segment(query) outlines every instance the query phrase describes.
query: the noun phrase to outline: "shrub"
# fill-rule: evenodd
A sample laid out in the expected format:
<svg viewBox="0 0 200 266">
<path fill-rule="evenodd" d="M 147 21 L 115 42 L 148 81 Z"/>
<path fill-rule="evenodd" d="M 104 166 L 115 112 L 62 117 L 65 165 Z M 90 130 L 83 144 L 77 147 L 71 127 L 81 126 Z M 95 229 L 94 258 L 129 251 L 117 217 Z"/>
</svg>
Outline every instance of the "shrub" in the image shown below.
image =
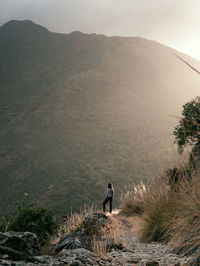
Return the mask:
<svg viewBox="0 0 200 266">
<path fill-rule="evenodd" d="M 120 213 L 128 216 L 132 215 L 136 215 L 140 217 L 140 225 L 137 230 L 142 241 L 146 242 L 150 242 L 155 241 L 163 242 L 168 240 L 169 236 L 168 232 L 176 206 L 176 196 L 174 192 L 169 190 L 169 187 L 163 182 L 162 178 L 158 177 L 154 179 L 150 185 L 146 185 L 140 184 L 134 187 L 132 192 L 127 192 L 122 199 L 121 211 Z"/>
<path fill-rule="evenodd" d="M 139 215 L 143 213 L 144 211 L 144 209 L 145 201 L 148 196 L 148 188 L 141 182 L 140 184 L 136 185 L 133 186 L 133 190 L 131 191 L 127 191 L 121 195 L 121 199 L 120 214 L 128 216 L 133 215 Z"/>
<path fill-rule="evenodd" d="M 80 231 L 82 229 L 84 220 L 85 220 L 86 216 L 90 213 L 96 212 L 97 210 L 96 206 L 92 205 L 90 206 L 84 205 L 84 208 L 78 213 L 72 213 L 72 211 L 71 210 L 71 215 L 67 217 L 64 224 L 60 229 L 60 234 L 69 234 Z"/>
<path fill-rule="evenodd" d="M 179 124 L 176 128 L 175 127 L 174 134 L 176 139 L 176 143 L 181 147 L 187 144 L 187 143 L 191 144 L 198 143 L 200 142 L 200 133 L 199 135 L 200 129 L 200 96 L 197 96 L 196 98 L 189 102 L 184 105 L 183 106 L 183 110 L 182 112 L 183 118 L 180 119 Z"/>
<path fill-rule="evenodd" d="M 4 215 L 3 217 L 2 215 L 0 222 L 0 232 L 6 232 L 8 228 L 9 224 L 9 222 Z"/>
<path fill-rule="evenodd" d="M 141 231 L 141 239 L 146 242 L 157 242 L 155 241 L 162 242 L 167 242 L 169 239 L 169 228 L 171 227 L 172 219 L 173 219 L 176 208 L 176 198 L 174 193 L 169 191 L 165 188 L 155 192 L 153 191 L 152 190 L 151 200 L 147 202 L 145 202 L 145 211 L 143 217 L 143 221 L 144 221 L 142 230 Z"/>
<path fill-rule="evenodd" d="M 41 245 L 47 244 L 50 240 L 50 237 L 58 233 L 58 224 L 54 218 L 52 212 L 49 210 L 45 208 L 39 207 L 26 201 L 24 201 L 17 209 L 17 213 L 15 217 L 10 221 L 10 224 L 8 229 L 14 231 L 28 231 L 36 234 L 38 238 Z"/>
<path fill-rule="evenodd" d="M 180 187 L 180 196 L 178 200 L 178 207 L 176 211 L 176 215 L 174 217 L 171 230 L 171 238 L 175 240 L 174 243 L 175 251 L 182 254 L 187 255 L 194 253 L 196 250 L 196 260 L 198 263 L 194 265 L 199 265 L 200 261 L 200 193 L 199 174 L 195 177 L 193 176 L 192 182 L 185 184 Z"/>
</svg>

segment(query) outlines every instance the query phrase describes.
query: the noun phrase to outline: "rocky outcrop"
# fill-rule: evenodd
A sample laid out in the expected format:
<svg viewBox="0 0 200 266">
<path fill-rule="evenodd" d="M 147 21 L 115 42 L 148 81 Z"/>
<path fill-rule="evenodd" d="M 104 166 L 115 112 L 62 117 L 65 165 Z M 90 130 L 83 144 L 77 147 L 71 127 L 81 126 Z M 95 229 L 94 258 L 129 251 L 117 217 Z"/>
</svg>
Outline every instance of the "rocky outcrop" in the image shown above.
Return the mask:
<svg viewBox="0 0 200 266">
<path fill-rule="evenodd" d="M 94 213 L 88 214 L 85 218 L 82 224 L 80 224 L 79 228 L 77 228 L 76 232 L 72 234 L 63 235 L 60 239 L 59 242 L 54 245 L 54 248 L 57 254 L 59 252 L 63 249 L 73 249 L 84 248 L 91 251 L 92 250 L 91 243 L 92 238 L 93 234 L 98 235 L 100 229 L 108 219 L 108 218 L 104 213 L 100 212 L 96 212 Z"/>
<path fill-rule="evenodd" d="M 87 265 L 99 265 L 110 266 L 127 265 L 150 266 L 185 266 L 189 266 L 194 257 L 181 257 L 170 251 L 170 247 L 167 245 L 156 243 L 147 244 L 141 243 L 131 229 L 131 225 L 123 218 L 116 216 L 107 217 L 102 213 L 94 213 L 87 216 L 77 232 L 73 234 L 65 235 L 54 245 L 50 248 L 55 250 L 55 254 L 52 256 L 48 255 L 36 256 L 39 248 L 38 242 L 34 234 L 28 233 L 17 233 L 9 232 L 4 234 L 0 233 L 0 241 L 1 247 L 7 248 L 6 252 L 0 252 L 0 265 L 10 266 L 14 266 L 55 265 L 68 265 L 72 266 Z M 114 244 L 110 246 L 106 253 L 100 251 L 98 254 L 91 249 L 91 242 L 87 242 L 87 235 L 89 227 L 96 230 L 100 230 L 101 227 L 105 228 L 107 233 L 108 225 L 114 234 L 118 233 L 116 231 L 120 230 L 121 235 L 124 240 L 124 245 L 118 245 Z M 14 255 L 10 255 L 10 249 L 14 250 Z"/>
<path fill-rule="evenodd" d="M 35 234 L 28 232 L 14 232 L 10 231 L 5 233 L 0 233 L 0 256 L 6 256 L 14 260 L 19 260 L 34 261 L 33 255 L 34 256 L 38 255 L 40 247 L 39 242 Z"/>
</svg>

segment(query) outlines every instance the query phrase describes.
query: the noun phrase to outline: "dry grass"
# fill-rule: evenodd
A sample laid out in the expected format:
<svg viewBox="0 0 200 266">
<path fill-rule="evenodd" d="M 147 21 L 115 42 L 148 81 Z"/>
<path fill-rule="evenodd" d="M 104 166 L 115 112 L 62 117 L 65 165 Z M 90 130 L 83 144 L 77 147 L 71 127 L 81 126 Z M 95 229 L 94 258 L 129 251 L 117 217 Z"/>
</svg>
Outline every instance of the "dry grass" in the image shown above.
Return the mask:
<svg viewBox="0 0 200 266">
<path fill-rule="evenodd" d="M 93 205 L 89 206 L 85 205 L 82 210 L 81 209 L 79 213 L 72 213 L 71 211 L 71 215 L 67 217 L 65 222 L 63 226 L 62 226 L 60 230 L 59 235 L 68 234 L 70 234 L 79 230 L 81 227 L 86 216 L 90 213 L 96 212 L 97 210 L 96 206 Z"/>
<path fill-rule="evenodd" d="M 166 175 L 156 179 L 154 181 L 151 185 L 145 187 L 142 185 L 134 187 L 133 191 L 126 194 L 122 203 L 122 213 L 129 215 L 137 215 L 139 218 L 139 226 L 135 228 L 142 241 L 148 242 L 155 241 L 164 242 L 171 241 L 176 252 L 185 255 L 195 254 L 196 257 L 194 265 L 200 265 L 200 169 L 196 168 L 194 170 L 185 157 L 181 160 L 183 161 L 177 160 L 178 181 L 174 184 L 165 181 L 171 177 Z M 173 188 L 175 184 L 176 189 Z"/>
<path fill-rule="evenodd" d="M 149 190 L 142 182 L 138 185 L 134 185 L 132 190 L 131 191 L 127 191 L 121 195 L 121 199 L 120 214 L 123 215 L 131 216 L 132 215 L 139 215 L 143 213 L 144 212 L 144 208 L 145 202 L 146 202 L 148 197 L 148 192 Z"/>
<path fill-rule="evenodd" d="M 121 249 L 126 246 L 125 239 L 124 241 L 123 233 L 118 221 L 114 218 L 110 217 L 108 222 L 101 228 L 99 234 L 93 236 L 92 247 L 92 249 L 95 255 L 99 256 L 102 258 L 107 258 L 107 252 L 111 251 L 112 247 L 113 248 Z"/>
<path fill-rule="evenodd" d="M 108 256 L 107 257 L 107 252 L 108 250 L 106 241 L 101 240 L 97 239 L 94 236 L 92 243 L 92 250 L 95 255 L 102 258 L 102 259 L 106 259 Z"/>
<path fill-rule="evenodd" d="M 172 158 L 174 168 L 159 174 L 152 181 L 150 185 L 145 185 L 142 183 L 133 187 L 132 191 L 126 193 L 122 195 L 121 214 L 129 216 L 140 216 L 140 219 L 142 226 L 140 226 L 139 234 L 142 240 L 147 242 L 156 241 L 167 241 L 169 238 L 169 228 L 171 228 L 174 221 L 173 217 L 176 216 L 176 213 L 179 208 L 178 204 L 180 204 L 181 199 L 183 193 L 186 193 L 186 191 L 180 191 L 185 185 L 186 183 L 189 184 L 189 178 L 188 171 L 191 175 L 193 168 L 192 170 L 188 162 L 189 154 L 188 152 L 175 156 L 175 151 Z M 172 176 L 176 173 L 176 179 Z"/>
<path fill-rule="evenodd" d="M 80 213 L 72 213 L 70 217 L 67 218 L 63 226 L 60 231 L 60 237 L 64 234 L 70 234 L 79 231 L 84 227 L 84 233 L 83 237 L 87 238 L 88 243 L 92 242 L 91 243 L 91 247 L 94 254 L 103 258 L 107 258 L 107 253 L 113 248 L 120 248 L 124 247 L 124 240 L 118 224 L 115 221 L 110 214 L 108 220 L 99 227 L 89 221 L 86 223 L 84 222 L 86 217 L 91 213 L 98 212 L 95 206 L 84 206 L 83 210 L 80 211 Z"/>
<path fill-rule="evenodd" d="M 161 177 L 158 177 L 153 180 L 151 184 L 146 186 L 142 183 L 136 186 L 134 186 L 132 191 L 126 193 L 122 199 L 121 210 L 121 214 L 129 216 L 140 216 L 140 220 L 141 224 L 138 228 L 137 234 L 140 236 L 141 240 L 145 242 L 158 241 L 162 242 L 167 240 L 168 236 L 166 234 L 168 231 L 169 223 L 171 222 L 175 207 L 175 198 L 174 193 L 170 191 L 168 186 L 165 183 Z"/>
<path fill-rule="evenodd" d="M 97 238 L 95 237 L 93 238 L 92 245 L 92 251 L 93 251 L 95 255 L 99 256 L 102 258 L 106 258 L 107 256 L 107 252 L 111 251 L 112 248 L 122 249 L 125 245 L 124 243 L 124 239 L 120 237 L 119 237 L 113 232 L 114 233 L 105 234 L 107 235 L 102 234 L 102 236 Z"/>
<path fill-rule="evenodd" d="M 147 242 L 157 241 L 161 242 L 165 242 L 169 240 L 168 232 L 173 218 L 176 210 L 176 199 L 174 193 L 169 191 L 165 188 L 166 189 L 161 189 L 155 192 L 155 191 L 152 192 L 148 202 L 145 202 L 145 209 L 144 213 L 142 217 L 143 221 L 143 226 L 140 230 L 139 234 L 142 241 Z"/>
<path fill-rule="evenodd" d="M 192 254 L 196 251 L 196 256 L 195 265 L 200 265 L 200 183 L 199 181 L 200 177 L 199 173 L 193 177 L 192 181 L 188 183 L 182 184 L 180 190 L 180 196 L 177 202 L 178 209 L 177 209 L 173 220 L 171 229 L 170 234 L 171 238 L 173 241 L 176 252 L 186 255 Z"/>
</svg>

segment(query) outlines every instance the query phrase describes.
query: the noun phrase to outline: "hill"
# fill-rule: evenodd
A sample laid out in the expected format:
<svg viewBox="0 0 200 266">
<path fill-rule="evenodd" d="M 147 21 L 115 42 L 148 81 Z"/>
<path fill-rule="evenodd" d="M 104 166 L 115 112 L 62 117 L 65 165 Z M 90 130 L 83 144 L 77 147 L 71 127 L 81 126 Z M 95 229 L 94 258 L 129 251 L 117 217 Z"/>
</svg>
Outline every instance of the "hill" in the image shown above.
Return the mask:
<svg viewBox="0 0 200 266">
<path fill-rule="evenodd" d="M 138 37 L 109 37 L 102 35 L 73 32 L 69 34 L 61 34 L 50 32 L 45 28 L 30 21 L 11 21 L 0 27 L 0 131 L 1 144 L 0 155 L 0 185 L 1 189 L 0 200 L 0 214 L 4 214 L 11 210 L 23 196 L 24 192 L 29 193 L 32 199 L 46 206 L 51 206 L 54 212 L 58 215 L 69 213 L 72 205 L 73 210 L 78 210 L 83 203 L 89 204 L 94 203 L 99 205 L 103 201 L 107 182 L 111 181 L 115 184 L 116 205 L 119 199 L 121 189 L 133 182 L 137 182 L 142 179 L 147 180 L 152 176 L 158 164 L 167 158 L 171 147 L 169 140 L 177 121 L 169 117 L 170 114 L 179 114 L 183 104 L 199 93 L 199 77 L 177 58 L 176 54 L 186 59 L 192 64 L 200 68 L 199 62 L 161 44 Z"/>
</svg>

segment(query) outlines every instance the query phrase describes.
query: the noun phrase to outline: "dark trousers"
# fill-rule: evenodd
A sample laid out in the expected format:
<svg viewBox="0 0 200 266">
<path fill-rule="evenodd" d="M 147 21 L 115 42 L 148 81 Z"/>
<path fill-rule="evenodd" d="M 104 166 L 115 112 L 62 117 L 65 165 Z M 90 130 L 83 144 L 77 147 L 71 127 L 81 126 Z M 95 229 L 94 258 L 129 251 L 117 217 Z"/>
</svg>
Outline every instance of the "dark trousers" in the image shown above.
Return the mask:
<svg viewBox="0 0 200 266">
<path fill-rule="evenodd" d="M 106 205 L 109 201 L 110 209 L 110 213 L 112 213 L 112 197 L 108 197 L 104 200 L 103 205 L 103 211 L 105 212 Z"/>
</svg>

